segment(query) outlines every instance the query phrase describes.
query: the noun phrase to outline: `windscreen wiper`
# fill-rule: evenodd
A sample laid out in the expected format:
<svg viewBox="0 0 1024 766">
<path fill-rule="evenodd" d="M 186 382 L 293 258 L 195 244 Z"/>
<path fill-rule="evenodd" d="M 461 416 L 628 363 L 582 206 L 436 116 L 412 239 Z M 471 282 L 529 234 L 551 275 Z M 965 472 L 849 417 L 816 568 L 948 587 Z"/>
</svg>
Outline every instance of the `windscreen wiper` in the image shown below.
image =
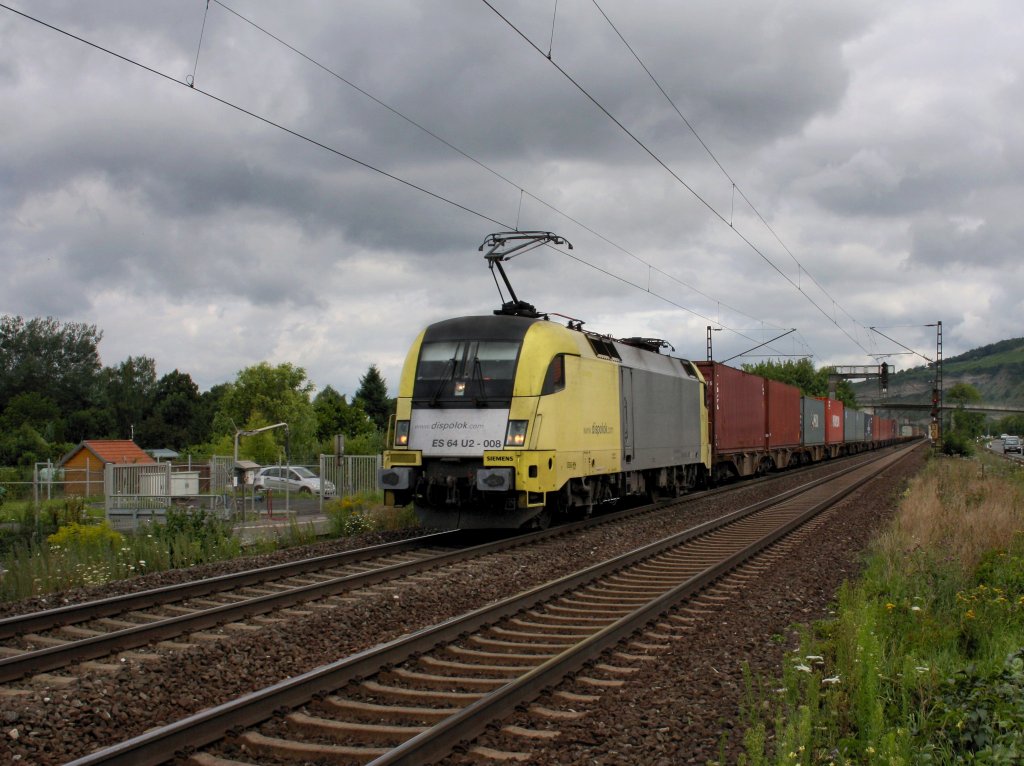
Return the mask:
<svg viewBox="0 0 1024 766">
<path fill-rule="evenodd" d="M 446 383 L 454 378 L 456 363 L 456 357 L 453 356 L 448 362 L 444 371 L 438 383 L 438 385 L 430 401 L 430 406 L 437 406 L 438 400 Z"/>
<path fill-rule="evenodd" d="M 474 379 L 479 378 L 480 392 L 481 396 L 473 398 L 477 407 L 486 406 L 487 404 L 487 397 L 481 363 L 478 357 L 474 357 L 473 376 Z"/>
</svg>

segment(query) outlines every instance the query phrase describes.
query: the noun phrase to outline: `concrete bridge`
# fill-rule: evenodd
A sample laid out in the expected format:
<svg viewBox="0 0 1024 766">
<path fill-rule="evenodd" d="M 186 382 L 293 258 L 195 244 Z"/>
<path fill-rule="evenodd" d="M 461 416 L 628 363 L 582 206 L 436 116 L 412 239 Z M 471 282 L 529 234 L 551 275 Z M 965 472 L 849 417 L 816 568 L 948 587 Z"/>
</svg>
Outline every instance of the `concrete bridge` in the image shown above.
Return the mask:
<svg viewBox="0 0 1024 766">
<path fill-rule="evenodd" d="M 1013 405 L 969 404 L 962 407 L 956 404 L 944 402 L 941 408 L 944 411 L 956 411 L 961 409 L 968 412 L 978 412 L 988 414 L 1011 414 L 1024 413 L 1024 405 Z M 900 410 L 929 411 L 933 408 L 931 402 L 921 403 L 908 403 L 884 401 L 858 401 L 858 408 L 870 408 L 878 410 Z"/>
</svg>

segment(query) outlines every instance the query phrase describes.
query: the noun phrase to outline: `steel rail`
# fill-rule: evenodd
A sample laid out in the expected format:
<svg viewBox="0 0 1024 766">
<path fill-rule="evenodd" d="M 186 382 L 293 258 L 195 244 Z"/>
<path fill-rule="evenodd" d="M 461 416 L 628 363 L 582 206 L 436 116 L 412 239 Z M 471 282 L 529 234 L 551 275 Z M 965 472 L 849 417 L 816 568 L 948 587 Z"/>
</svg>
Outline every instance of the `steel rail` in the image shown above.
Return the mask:
<svg viewBox="0 0 1024 766">
<path fill-rule="evenodd" d="M 444 532 L 415 538 L 315 557 L 183 583 L 35 612 L 0 619 L 0 640 L 18 636 L 23 633 L 36 632 L 93 620 L 135 610 L 207 595 L 218 592 L 349 564 L 431 545 L 446 546 L 457 536 L 458 532 Z"/>
<path fill-rule="evenodd" d="M 459 742 L 476 738 L 493 722 L 510 714 L 519 706 L 583 667 L 680 602 L 690 597 L 786 536 L 872 479 L 906 455 L 888 455 L 877 458 L 882 466 L 862 464 L 873 469 L 806 509 L 767 535 L 675 587 L 630 614 L 625 616 L 518 678 L 499 688 L 370 762 L 366 766 L 415 766 L 449 754 L 453 746 Z M 829 478 L 845 477 L 857 468 Z"/>
<path fill-rule="evenodd" d="M 873 468 L 861 483 L 866 482 L 911 451 L 907 449 L 885 455 L 796 488 L 701 525 L 459 617 L 385 643 L 145 733 L 69 762 L 68 766 L 157 766 L 181 752 L 189 752 L 223 738 L 230 732 L 258 724 L 282 710 L 297 707 L 359 679 L 486 626 L 512 614 L 531 607 L 782 502 L 786 502 L 857 470 Z M 619 620 L 581 643 L 583 654 L 575 659 L 568 650 L 492 693 L 372 762 L 376 766 L 393 763 L 418 764 L 442 754 L 445 747 L 434 738 L 442 735 L 449 742 L 476 736 L 490 721 L 502 716 L 536 691 L 551 684 L 554 677 L 570 672 L 637 629 L 637 619 L 645 622 L 734 567 L 819 512 L 856 489 L 856 483 L 829 497 L 770 535 L 765 541 L 747 546 L 709 571 L 695 576 L 635 612 L 633 621 Z M 871 465 L 885 459 L 884 466 Z"/>
<path fill-rule="evenodd" d="M 386 566 L 369 572 L 350 575 L 181 615 L 114 631 L 0 659 L 0 683 L 13 681 L 26 675 L 58 669 L 73 663 L 94 659 L 247 617 L 342 593 L 475 557 L 498 552 L 638 515 L 749 487 L 747 482 L 691 494 L 662 503 L 629 509 L 415 561 Z M 75 605 L 0 620 L 0 638 L 15 637 L 21 633 L 57 628 L 138 609 L 152 607 L 333 567 L 358 563 L 427 546 L 453 543 L 460 532 L 448 532 L 297 561 Z"/>
<path fill-rule="evenodd" d="M 0 619 L 0 641 L 27 633 L 44 631 L 132 611 L 203 596 L 219 592 L 349 564 L 431 545 L 448 546 L 462 533 L 458 529 L 389 543 L 289 562 L 126 594 L 13 616 Z M 617 520 L 628 516 L 660 509 L 656 504 L 607 514 L 584 521 L 563 525 L 556 528 L 520 536 L 529 542 L 548 536 Z M 745 482 L 692 493 L 669 500 L 665 504 L 687 503 L 752 486 L 761 482 L 784 478 L 822 466 L 816 464 L 789 470 L 782 474 L 760 477 Z"/>
</svg>

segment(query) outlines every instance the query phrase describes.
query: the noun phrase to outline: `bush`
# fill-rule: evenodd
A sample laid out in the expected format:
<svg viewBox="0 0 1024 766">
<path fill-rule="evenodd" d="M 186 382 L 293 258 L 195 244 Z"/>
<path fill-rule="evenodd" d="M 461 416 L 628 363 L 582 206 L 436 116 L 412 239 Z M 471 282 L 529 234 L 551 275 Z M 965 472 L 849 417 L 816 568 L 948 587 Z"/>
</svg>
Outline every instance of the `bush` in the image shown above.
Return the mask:
<svg viewBox="0 0 1024 766">
<path fill-rule="evenodd" d="M 53 547 L 69 549 L 70 548 L 104 550 L 112 551 L 120 547 L 123 541 L 123 536 L 111 528 L 108 522 L 104 522 L 98 525 L 87 525 L 73 522 L 67 526 L 62 527 L 55 533 L 47 537 L 48 543 Z"/>
<path fill-rule="evenodd" d="M 972 665 L 943 681 L 922 725 L 929 737 L 919 754 L 926 758 L 941 755 L 944 760 L 951 763 L 1019 764 L 1024 758 L 1024 648 L 1008 656 L 1002 668 L 996 673 L 982 673 Z"/>
<path fill-rule="evenodd" d="M 240 543 L 233 537 L 231 525 L 205 510 L 186 511 L 172 508 L 167 510 L 165 522 L 151 524 L 131 541 L 132 547 L 141 561 L 149 568 L 170 569 L 234 557 L 240 552 Z"/>
<path fill-rule="evenodd" d="M 971 439 L 956 431 L 947 431 L 943 436 L 942 445 L 943 453 L 952 456 L 970 456 L 974 454 L 974 447 Z"/>
</svg>

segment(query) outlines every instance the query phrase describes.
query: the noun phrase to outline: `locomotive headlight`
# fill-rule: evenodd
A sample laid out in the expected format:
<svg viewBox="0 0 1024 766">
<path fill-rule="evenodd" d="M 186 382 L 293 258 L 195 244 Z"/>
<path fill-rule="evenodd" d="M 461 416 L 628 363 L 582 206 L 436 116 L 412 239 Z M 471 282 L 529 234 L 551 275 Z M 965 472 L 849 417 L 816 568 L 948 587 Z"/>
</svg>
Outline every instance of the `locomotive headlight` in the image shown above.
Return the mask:
<svg viewBox="0 0 1024 766">
<path fill-rule="evenodd" d="M 525 440 L 528 424 L 528 420 L 509 420 L 505 440 L 505 447 L 521 447 L 525 445 Z"/>
<path fill-rule="evenodd" d="M 409 442 L 410 420 L 396 420 L 395 442 L 395 446 L 402 447 L 407 447 Z"/>
</svg>

